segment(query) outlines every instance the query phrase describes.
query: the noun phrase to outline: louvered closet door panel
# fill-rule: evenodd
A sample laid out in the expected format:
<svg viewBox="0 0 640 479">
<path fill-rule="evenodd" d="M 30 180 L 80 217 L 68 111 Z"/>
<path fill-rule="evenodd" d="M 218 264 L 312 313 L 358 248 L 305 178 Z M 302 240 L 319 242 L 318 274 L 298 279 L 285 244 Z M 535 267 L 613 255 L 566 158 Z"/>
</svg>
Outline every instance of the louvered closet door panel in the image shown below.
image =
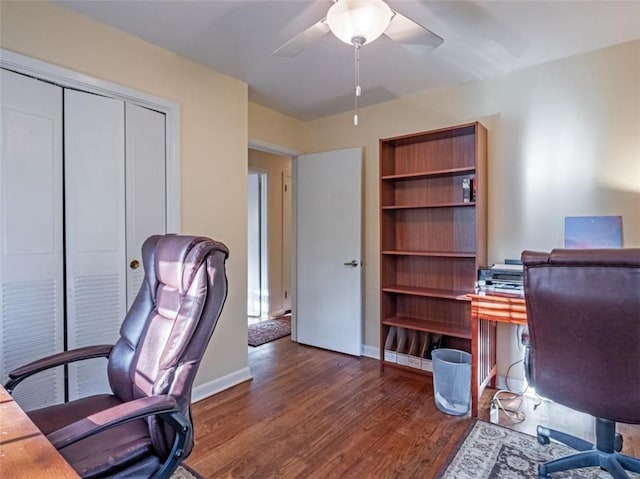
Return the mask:
<svg viewBox="0 0 640 479">
<path fill-rule="evenodd" d="M 141 246 L 148 237 L 154 234 L 162 234 L 166 232 L 166 218 L 165 193 L 166 189 L 165 148 L 165 115 L 130 103 L 126 103 L 126 168 L 127 252 L 127 310 L 135 298 L 144 277 L 144 272 L 141 259 Z M 134 260 L 140 265 L 135 269 L 131 265 Z"/>
<path fill-rule="evenodd" d="M 118 339 L 118 332 L 126 311 L 125 222 L 124 102 L 73 90 L 65 90 L 65 191 L 68 345 L 69 349 L 96 344 L 112 344 Z M 109 391 L 105 359 L 94 359 L 69 365 L 69 399 Z"/>
<path fill-rule="evenodd" d="M 63 309 L 62 166 L 62 88 L 8 71 L 1 70 L 0 158 L 0 269 L 1 295 L 0 380 L 4 383 L 10 370 L 31 361 L 63 350 Z M 24 409 L 32 409 L 64 401 L 64 373 L 61 367 L 30 377 L 16 388 L 14 397 Z"/>
</svg>

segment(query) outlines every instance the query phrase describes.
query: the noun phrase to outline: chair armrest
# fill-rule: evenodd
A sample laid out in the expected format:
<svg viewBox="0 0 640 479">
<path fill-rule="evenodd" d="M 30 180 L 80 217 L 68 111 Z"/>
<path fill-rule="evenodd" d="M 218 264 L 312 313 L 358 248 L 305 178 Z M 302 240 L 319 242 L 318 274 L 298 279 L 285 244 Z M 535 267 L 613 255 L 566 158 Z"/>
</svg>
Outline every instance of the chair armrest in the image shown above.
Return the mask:
<svg viewBox="0 0 640 479">
<path fill-rule="evenodd" d="M 37 360 L 15 369 L 8 374 L 10 379 L 5 386 L 6 390 L 11 393 L 17 384 L 30 376 L 42 371 L 55 367 L 77 361 L 101 357 L 108 357 L 113 347 L 112 345 L 101 345 L 97 346 L 90 346 L 62 352 L 43 358 Z"/>
<path fill-rule="evenodd" d="M 48 439 L 57 449 L 61 449 L 79 441 L 113 427 L 149 416 L 177 412 L 178 406 L 174 398 L 168 395 L 141 398 L 118 405 L 99 412 L 70 424 L 47 435 Z"/>
</svg>

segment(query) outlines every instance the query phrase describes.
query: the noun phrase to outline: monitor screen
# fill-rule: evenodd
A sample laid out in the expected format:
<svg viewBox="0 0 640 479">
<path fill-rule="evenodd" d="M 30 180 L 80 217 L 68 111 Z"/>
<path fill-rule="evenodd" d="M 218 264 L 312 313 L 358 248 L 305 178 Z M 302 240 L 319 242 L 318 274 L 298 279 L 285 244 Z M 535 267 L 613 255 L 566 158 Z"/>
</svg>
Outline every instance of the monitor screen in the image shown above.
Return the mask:
<svg viewBox="0 0 640 479">
<path fill-rule="evenodd" d="M 580 217 L 566 217 L 564 231 L 564 248 L 618 248 L 622 247 L 622 216 L 582 216 Z"/>
</svg>

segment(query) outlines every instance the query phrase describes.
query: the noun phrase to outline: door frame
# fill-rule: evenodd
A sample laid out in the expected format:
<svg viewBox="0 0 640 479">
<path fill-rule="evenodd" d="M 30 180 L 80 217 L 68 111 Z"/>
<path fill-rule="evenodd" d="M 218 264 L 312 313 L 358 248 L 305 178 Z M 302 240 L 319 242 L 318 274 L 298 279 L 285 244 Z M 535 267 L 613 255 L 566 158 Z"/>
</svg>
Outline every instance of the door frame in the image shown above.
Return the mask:
<svg viewBox="0 0 640 479">
<path fill-rule="evenodd" d="M 295 182 L 295 174 L 297 166 L 297 158 L 301 153 L 293 149 L 284 146 L 273 144 L 249 137 L 248 148 L 251 149 L 291 158 L 292 162 L 292 189 L 291 194 L 292 208 L 291 213 L 292 217 L 291 228 L 291 281 L 291 289 L 290 293 L 291 301 L 291 339 L 297 342 L 296 294 L 295 284 L 297 275 L 296 246 L 297 233 L 295 220 L 297 208 L 297 190 Z"/>
<path fill-rule="evenodd" d="M 62 86 L 134 103 L 140 106 L 152 109 L 165 114 L 166 124 L 165 146 L 166 156 L 166 223 L 167 233 L 180 233 L 180 200 L 181 196 L 180 183 L 181 166 L 180 141 L 180 107 L 178 103 L 112 82 L 100 79 L 23 55 L 0 48 L 0 67 L 9 70 Z"/>
</svg>

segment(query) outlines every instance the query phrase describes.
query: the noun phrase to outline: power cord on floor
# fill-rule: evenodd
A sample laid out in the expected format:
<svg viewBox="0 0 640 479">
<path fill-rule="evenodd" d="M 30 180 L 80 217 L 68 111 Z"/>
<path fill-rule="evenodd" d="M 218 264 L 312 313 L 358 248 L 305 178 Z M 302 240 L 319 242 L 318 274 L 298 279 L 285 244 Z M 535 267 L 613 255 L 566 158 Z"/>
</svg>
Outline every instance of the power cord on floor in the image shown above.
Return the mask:
<svg viewBox="0 0 640 479">
<path fill-rule="evenodd" d="M 494 395 L 491 402 L 490 419 L 492 423 L 498 423 L 500 410 L 514 424 L 523 422 L 526 418 L 526 414 L 521 410 L 522 406 L 522 397 L 530 388 L 528 383 L 523 391 L 515 391 L 509 385 L 510 373 L 513 367 L 523 362 L 523 358 L 512 363 L 508 368 L 505 377 L 505 381 L 506 389 L 498 390 Z M 521 342 L 521 338 L 523 327 L 519 326 L 516 329 L 516 341 L 518 349 L 521 353 L 524 349 Z M 536 398 L 536 402 L 533 406 L 534 412 L 543 400 L 533 391 Z M 510 404 L 517 399 L 519 400 L 515 407 Z M 510 396 L 505 398 L 500 395 L 510 394 Z"/>
<path fill-rule="evenodd" d="M 526 418 L 525 413 L 521 410 L 522 406 L 522 396 L 529 387 L 522 391 L 516 391 L 511 388 L 509 384 L 510 373 L 513 367 L 524 362 L 523 358 L 512 363 L 508 368 L 505 377 L 505 381 L 506 389 L 498 390 L 494 395 L 491 402 L 490 417 L 491 422 L 498 423 L 499 421 L 500 410 L 514 424 L 523 422 Z M 523 350 L 521 342 L 522 329 L 519 325 L 516 329 L 516 343 L 519 351 L 522 352 Z M 512 402 L 518 400 L 517 405 L 513 407 Z M 505 398 L 506 394 L 510 395 Z"/>
<path fill-rule="evenodd" d="M 494 395 L 491 404 L 490 418 L 492 423 L 498 423 L 500 411 L 514 424 L 523 422 L 526 418 L 525 413 L 521 410 L 522 402 L 522 398 L 520 394 L 514 393 L 508 390 L 498 390 Z M 511 402 L 516 400 L 519 400 L 515 406 Z M 508 395 L 508 397 L 501 397 L 501 396 Z"/>
</svg>

